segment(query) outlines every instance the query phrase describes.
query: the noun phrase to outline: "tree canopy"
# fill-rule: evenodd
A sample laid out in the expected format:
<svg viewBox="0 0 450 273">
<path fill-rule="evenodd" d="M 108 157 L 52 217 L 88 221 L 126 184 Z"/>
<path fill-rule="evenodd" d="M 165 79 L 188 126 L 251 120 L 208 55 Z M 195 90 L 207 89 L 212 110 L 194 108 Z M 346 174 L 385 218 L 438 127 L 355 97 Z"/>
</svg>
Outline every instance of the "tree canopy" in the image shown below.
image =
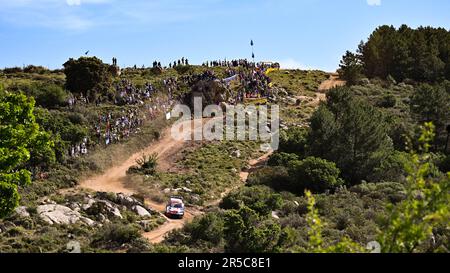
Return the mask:
<svg viewBox="0 0 450 273">
<path fill-rule="evenodd" d="M 100 95 L 106 95 L 112 81 L 112 75 L 110 71 L 110 66 L 104 63 L 99 59 L 95 57 L 82 57 L 76 60 L 71 58 L 64 65 L 64 72 L 66 76 L 66 88 L 73 93 L 76 94 L 82 95 L 92 101 L 96 99 Z"/>
<path fill-rule="evenodd" d="M 31 157 L 32 151 L 46 152 L 48 157 L 54 156 L 52 148 L 53 144 L 49 139 L 49 135 L 45 132 L 40 130 L 39 126 L 36 122 L 33 112 L 35 100 L 24 95 L 20 94 L 0 94 L 0 218 L 8 215 L 18 204 L 20 197 L 18 191 L 18 187 L 31 183 L 31 173 L 23 167 Z"/>
</svg>

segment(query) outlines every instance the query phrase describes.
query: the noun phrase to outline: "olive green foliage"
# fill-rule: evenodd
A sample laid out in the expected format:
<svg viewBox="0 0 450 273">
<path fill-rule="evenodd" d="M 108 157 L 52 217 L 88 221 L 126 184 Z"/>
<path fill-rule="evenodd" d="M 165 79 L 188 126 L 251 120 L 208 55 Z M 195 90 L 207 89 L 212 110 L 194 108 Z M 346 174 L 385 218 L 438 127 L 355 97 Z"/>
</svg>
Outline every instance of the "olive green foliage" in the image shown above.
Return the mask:
<svg viewBox="0 0 450 273">
<path fill-rule="evenodd" d="M 360 57 L 353 53 L 349 51 L 347 51 L 340 63 L 340 69 L 338 70 L 340 78 L 344 80 L 345 80 L 348 85 L 353 85 L 357 83 L 359 79 L 363 76 L 363 66 L 361 62 Z"/>
<path fill-rule="evenodd" d="M 29 97 L 34 97 L 37 106 L 44 107 L 50 109 L 55 109 L 61 107 L 68 105 L 67 104 L 68 93 L 63 89 L 63 87 L 50 81 L 27 81 L 23 82 L 14 83 L 14 84 L 8 88 L 11 92 L 15 92 L 19 93 L 22 92 Z"/>
<path fill-rule="evenodd" d="M 306 191 L 305 194 L 307 198 L 307 204 L 308 212 L 306 216 L 306 220 L 308 227 L 308 245 L 307 252 L 312 253 L 359 253 L 366 252 L 364 248 L 360 245 L 349 238 L 345 236 L 337 243 L 333 245 L 325 247 L 324 242 L 322 235 L 322 231 L 325 225 L 320 219 L 318 211 L 315 207 L 315 199 L 309 191 Z"/>
<path fill-rule="evenodd" d="M 272 212 L 282 207 L 282 199 L 280 195 L 275 193 L 267 187 L 246 187 L 241 190 L 235 191 L 231 193 L 224 198 L 220 204 L 220 207 L 227 210 L 234 209 L 240 209 L 243 205 L 248 207 L 256 212 L 261 215 L 268 215 Z"/>
<path fill-rule="evenodd" d="M 379 236 L 379 240 L 382 246 L 383 252 L 400 252 L 404 253 L 423 252 L 433 252 L 448 251 L 448 241 L 444 241 L 436 240 L 436 234 L 437 230 L 449 230 L 450 216 L 449 206 L 450 198 L 450 173 L 438 178 L 434 178 L 429 174 L 434 170 L 430 161 L 429 148 L 434 136 L 434 127 L 431 123 L 427 123 L 423 128 L 420 140 L 422 150 L 420 154 L 412 152 L 412 166 L 408 166 L 408 175 L 406 189 L 406 199 L 396 206 L 390 205 L 389 210 L 390 212 L 383 227 L 383 231 Z"/>
<path fill-rule="evenodd" d="M 127 171 L 129 172 L 142 173 L 146 175 L 153 175 L 156 173 L 156 169 L 158 165 L 158 154 L 154 153 L 155 154 L 147 155 L 149 156 L 144 155 L 140 158 L 135 161 L 138 165 L 138 167 L 132 167 Z"/>
<path fill-rule="evenodd" d="M 406 79 L 410 79 L 421 82 L 423 81 L 432 82 L 439 81 L 445 79 L 450 80 L 450 32 L 443 28 L 421 27 L 414 29 L 404 25 L 397 29 L 392 26 L 385 25 L 378 28 L 372 33 L 366 43 L 362 43 L 359 47 L 360 58 L 364 68 L 365 75 L 371 78 L 377 77 L 385 80 L 389 75 L 399 82 Z"/>
<path fill-rule="evenodd" d="M 91 246 L 99 248 L 116 248 L 121 246 L 124 244 L 128 244 L 132 243 L 140 237 L 139 227 L 131 224 L 127 225 L 113 224 L 109 224 L 97 232 L 94 236 Z"/>
<path fill-rule="evenodd" d="M 447 91 L 444 85 L 436 85 L 434 86 L 426 84 L 422 84 L 416 88 L 412 96 L 410 105 L 412 113 L 416 115 L 416 119 L 421 123 L 426 122 L 433 122 L 436 128 L 437 139 L 435 143 L 439 145 L 441 152 L 445 146 L 446 137 L 447 135 L 446 126 L 450 124 L 450 87 Z"/>
<path fill-rule="evenodd" d="M 279 224 L 272 220 L 260 215 L 253 210 L 243 205 L 239 210 L 231 210 L 226 212 L 225 217 L 224 233 L 226 242 L 225 248 L 227 252 L 248 253 L 253 253 L 274 252 L 276 249 L 282 233 L 282 230 Z"/>
<path fill-rule="evenodd" d="M 269 166 L 288 166 L 290 162 L 294 161 L 298 161 L 300 158 L 297 154 L 291 153 L 277 152 L 270 156 L 268 163 Z"/>
<path fill-rule="evenodd" d="M 0 195 L 0 218 L 8 215 L 18 204 L 20 197 L 18 193 L 18 186 L 23 186 L 31 183 L 31 173 L 23 167 L 30 158 L 33 151 L 46 152 L 51 157 L 55 157 L 51 148 L 53 144 L 49 139 L 49 135 L 45 132 L 41 130 L 36 122 L 33 112 L 34 106 L 34 100 L 20 94 L 5 94 L 0 97 Z"/>
<path fill-rule="evenodd" d="M 291 161 L 289 167 L 290 178 L 294 180 L 294 193 L 300 193 L 306 189 L 316 193 L 322 193 L 328 190 L 333 190 L 345 183 L 340 177 L 339 179 L 340 171 L 334 163 L 319 158 L 309 157 L 301 161 Z"/>
<path fill-rule="evenodd" d="M 326 159 L 335 163 L 342 172 L 343 176 L 348 183 L 359 183 L 362 179 L 367 179 L 374 169 L 385 159 L 392 149 L 392 142 L 389 137 L 385 120 L 383 113 L 365 101 L 357 98 L 352 93 L 350 89 L 344 87 L 331 90 L 327 95 L 328 101 L 320 106 L 318 110 L 314 113 L 311 119 L 311 131 L 309 135 L 309 154 L 318 157 Z"/>
<path fill-rule="evenodd" d="M 297 154 L 298 156 L 303 157 L 305 156 L 306 150 L 308 132 L 306 129 L 297 127 L 291 127 L 287 130 L 281 131 L 280 136 L 280 143 L 278 151 L 281 152 Z"/>
<path fill-rule="evenodd" d="M 93 102 L 101 95 L 106 96 L 112 82 L 112 76 L 109 70 L 109 66 L 96 57 L 82 57 L 76 60 L 74 59 L 69 59 L 64 65 L 64 72 L 66 76 L 66 88 L 74 94 L 81 95 Z"/>
</svg>

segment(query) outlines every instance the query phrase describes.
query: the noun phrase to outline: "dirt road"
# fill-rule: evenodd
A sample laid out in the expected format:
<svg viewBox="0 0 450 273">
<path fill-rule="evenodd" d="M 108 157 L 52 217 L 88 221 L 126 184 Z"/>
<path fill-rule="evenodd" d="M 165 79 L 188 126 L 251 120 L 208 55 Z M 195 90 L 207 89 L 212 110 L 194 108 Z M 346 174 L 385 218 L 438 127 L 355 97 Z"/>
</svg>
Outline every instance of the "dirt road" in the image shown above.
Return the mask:
<svg viewBox="0 0 450 273">
<path fill-rule="evenodd" d="M 339 74 L 335 73 L 331 73 L 329 79 L 324 81 L 319 87 L 319 92 L 323 92 L 333 88 L 335 87 L 342 86 L 346 84 L 347 83 L 339 78 Z"/>
<path fill-rule="evenodd" d="M 170 133 L 170 127 L 163 132 L 161 139 L 151 144 L 145 149 L 134 154 L 124 162 L 120 163 L 109 169 L 103 174 L 85 180 L 80 183 L 78 188 L 102 192 L 122 193 L 130 195 L 137 193 L 133 189 L 125 187 L 126 173 L 128 169 L 136 164 L 136 159 L 140 158 L 144 153 L 146 155 L 154 153 L 158 154 L 159 169 L 163 171 L 168 169 L 176 162 L 172 162 L 173 156 L 182 150 L 186 142 L 173 139 Z M 166 218 L 166 223 L 154 230 L 143 234 L 151 243 L 159 243 L 163 241 L 166 234 L 175 229 L 181 228 L 188 222 L 197 216 L 202 214 L 201 208 L 194 208 L 190 207 L 186 209 L 185 217 L 181 220 L 175 220 L 167 218 L 163 213 L 165 210 L 165 204 L 157 203 L 150 200 L 145 200 L 146 205 L 155 210 L 161 213 L 162 216 Z M 252 167 L 267 159 L 269 155 L 265 155 L 259 159 L 249 162 Z M 192 131 L 202 130 L 202 126 L 198 126 L 194 127 L 190 120 L 184 124 L 187 126 L 191 125 Z M 242 172 L 240 175 L 242 182 L 246 182 L 249 172 Z M 217 200 L 206 204 L 209 206 L 218 205 L 221 200 Z M 224 196 L 235 188 L 231 188 L 221 195 Z M 205 118 L 204 122 L 208 122 Z"/>
</svg>

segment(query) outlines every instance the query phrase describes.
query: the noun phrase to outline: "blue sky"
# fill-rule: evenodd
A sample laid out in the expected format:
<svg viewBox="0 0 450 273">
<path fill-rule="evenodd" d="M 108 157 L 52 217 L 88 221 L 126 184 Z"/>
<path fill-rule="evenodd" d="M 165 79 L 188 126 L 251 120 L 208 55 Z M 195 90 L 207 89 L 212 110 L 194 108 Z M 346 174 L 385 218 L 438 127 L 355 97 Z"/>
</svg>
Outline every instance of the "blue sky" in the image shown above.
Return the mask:
<svg viewBox="0 0 450 273">
<path fill-rule="evenodd" d="M 79 57 L 89 50 L 91 55 L 96 55 L 108 63 L 115 56 L 121 66 L 144 65 L 149 66 L 156 58 L 165 64 L 178 58 L 187 57 L 191 63 L 199 64 L 206 60 L 229 58 L 251 58 L 250 38 L 254 40 L 256 59 L 278 61 L 286 68 L 314 68 L 330 71 L 337 69 L 341 57 L 346 50 L 355 50 L 360 40 L 365 40 L 376 27 L 383 24 L 398 26 L 404 23 L 414 27 L 425 25 L 439 26 L 450 30 L 450 1 L 446 0 L 13 0 L 0 0 L 0 67 L 21 66 L 31 64 L 41 65 L 52 68 L 59 68 L 69 57 Z"/>
</svg>

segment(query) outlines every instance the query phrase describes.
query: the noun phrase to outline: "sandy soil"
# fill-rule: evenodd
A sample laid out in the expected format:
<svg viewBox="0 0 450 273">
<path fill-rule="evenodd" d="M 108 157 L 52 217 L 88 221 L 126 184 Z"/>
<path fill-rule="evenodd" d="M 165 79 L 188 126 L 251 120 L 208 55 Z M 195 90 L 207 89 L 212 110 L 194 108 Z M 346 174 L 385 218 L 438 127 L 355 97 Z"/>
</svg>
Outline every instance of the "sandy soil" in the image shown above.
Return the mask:
<svg viewBox="0 0 450 273">
<path fill-rule="evenodd" d="M 330 78 L 322 83 L 319 87 L 319 91 L 322 92 L 326 91 L 335 87 L 342 86 L 346 84 L 347 83 L 339 78 L 339 74 L 335 73 L 331 74 L 330 73 Z"/>
</svg>

